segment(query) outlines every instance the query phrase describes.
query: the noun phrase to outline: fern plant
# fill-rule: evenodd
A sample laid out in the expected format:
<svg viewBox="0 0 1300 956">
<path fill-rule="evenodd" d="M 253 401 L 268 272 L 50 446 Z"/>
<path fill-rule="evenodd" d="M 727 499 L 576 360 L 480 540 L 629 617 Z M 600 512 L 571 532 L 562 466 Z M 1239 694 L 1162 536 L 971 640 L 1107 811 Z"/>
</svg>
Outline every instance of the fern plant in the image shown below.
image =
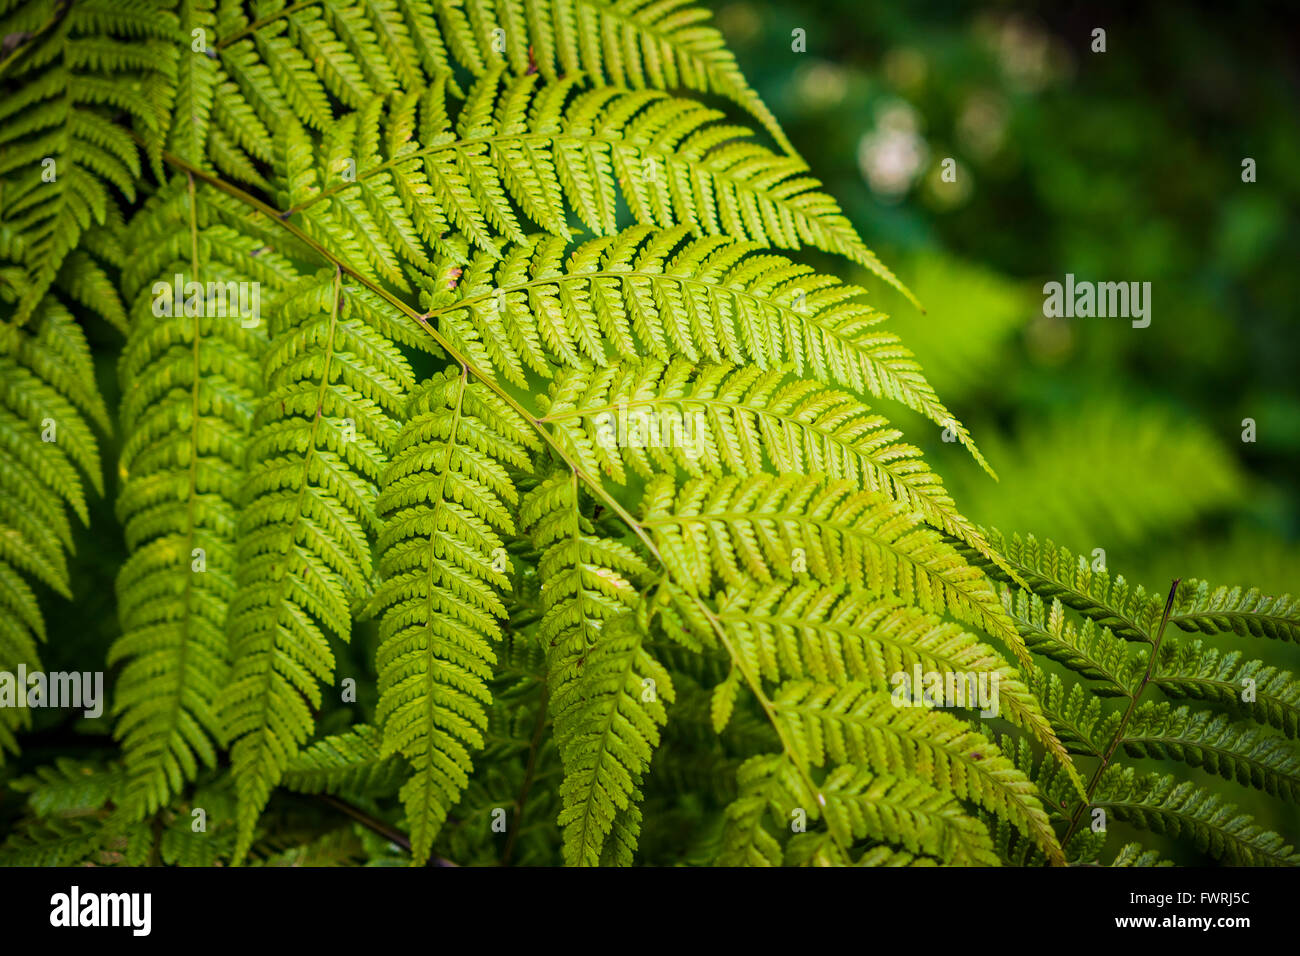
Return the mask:
<svg viewBox="0 0 1300 956">
<path fill-rule="evenodd" d="M 1176 581 L 1163 599 L 1052 543 L 1041 544 L 1032 537 L 995 542 L 1021 583 L 1002 586 L 1003 599 L 1030 648 L 1062 666 L 1031 678 L 1048 719 L 1076 760 L 1092 768 L 1085 801 L 1071 800 L 1056 768 L 1039 766 L 1023 747 L 1016 762 L 1048 792 L 1062 797 L 1047 803 L 1063 826 L 1062 845 L 1072 863 L 1098 862 L 1112 821 L 1184 840 L 1216 860 L 1238 865 L 1297 865 L 1300 857 L 1289 838 L 1259 826 L 1214 789 L 1184 775 L 1126 764 L 1120 757 L 1164 759 L 1294 803 L 1300 767 L 1295 746 L 1297 706 L 1294 675 L 1232 651 L 1226 653 L 1201 638 L 1180 638 L 1174 630 L 1210 636 L 1221 634 L 1295 642 L 1300 636 L 1300 608 L 1291 596 L 1271 597 L 1252 589 L 1213 587 L 1201 580 Z M 1004 829 L 1003 853 L 1023 861 L 1038 852 Z M 1133 851 L 1125 844 L 1117 860 Z"/>
<path fill-rule="evenodd" d="M 888 414 L 905 407 L 952 433 L 986 471 L 992 468 L 862 289 L 798 261 L 807 246 L 840 257 L 907 293 L 808 170 L 700 10 L 681 0 L 423 0 L 7 2 L 1 32 L 21 39 L 0 61 L 0 299 L 4 304 L 0 482 L 0 671 L 39 668 L 43 601 L 69 596 L 70 512 L 87 521 L 87 486 L 103 495 L 99 440 L 111 441 L 117 521 L 128 555 L 116 575 L 120 636 L 102 651 L 113 689 L 113 747 L 14 777 L 25 810 L 0 848 L 4 863 L 171 865 L 346 863 L 976 865 L 1096 862 L 1105 848 L 1086 811 L 1178 836 L 1226 862 L 1295 863 L 1294 851 L 1227 808 L 1219 794 L 1115 762 L 1116 753 L 1179 760 L 1294 802 L 1296 695 L 1290 674 L 1164 634 L 1167 627 L 1296 637 L 1293 601 L 1181 588 L 1161 615 L 1151 596 L 1072 572 L 1069 561 L 976 528 Z M 899 681 L 929 672 L 997 686 L 999 721 L 980 720 L 975 699 L 938 700 Z M 118 330 L 116 416 L 98 390 L 81 319 Z M 1130 702 L 1117 718 L 1054 670 L 1058 664 Z M 31 712 L 0 707 L 0 757 L 16 754 Z M 1233 696 L 1240 677 L 1257 688 L 1248 708 Z M 1153 647 L 1144 670 L 1124 642 Z M 1126 846 L 1115 861 L 1151 859 Z M 1142 699 L 1153 683 L 1170 702 Z"/>
</svg>

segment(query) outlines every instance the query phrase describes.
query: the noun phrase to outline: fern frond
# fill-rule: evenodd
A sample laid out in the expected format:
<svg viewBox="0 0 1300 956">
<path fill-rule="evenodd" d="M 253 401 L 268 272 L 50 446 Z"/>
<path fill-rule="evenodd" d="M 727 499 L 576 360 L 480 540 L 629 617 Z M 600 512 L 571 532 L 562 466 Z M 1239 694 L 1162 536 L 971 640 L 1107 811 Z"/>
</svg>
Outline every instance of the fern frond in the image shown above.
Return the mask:
<svg viewBox="0 0 1300 956">
<path fill-rule="evenodd" d="M 460 63 L 477 76 L 505 61 L 516 75 L 536 71 L 549 81 L 585 73 L 594 83 L 638 89 L 683 89 L 725 96 L 757 118 L 786 153 L 795 152 L 770 111 L 748 85 L 718 30 L 708 24 L 710 12 L 685 0 L 658 2 L 641 0 L 559 0 L 551 5 L 519 0 L 474 0 L 463 10 L 461 0 L 435 0 L 440 24 Z"/>
<path fill-rule="evenodd" d="M 960 799 L 972 801 L 1005 818 L 1033 840 L 1051 861 L 1065 862 L 1056 837 L 1030 780 L 999 752 L 995 744 L 952 715 L 932 708 L 896 707 L 889 693 L 850 683 L 839 687 L 792 680 L 782 686 L 772 705 L 797 742 L 802 755 L 810 765 L 821 766 L 828 758 L 837 764 L 853 763 L 887 775 L 919 778 Z"/>
<path fill-rule="evenodd" d="M 413 376 L 403 355 L 369 323 L 372 314 L 336 271 L 303 281 L 280 300 L 263 366 L 265 393 L 254 417 L 248 451 L 251 467 L 239 524 L 238 593 L 228 615 L 234 671 L 222 700 L 240 801 L 240 837 L 234 860 L 241 860 L 250 846 L 257 817 L 290 760 L 310 734 L 314 721 L 310 710 L 320 705 L 320 682 L 331 678 L 334 660 L 325 633 L 349 639 L 353 607 L 365 602 L 372 590 L 372 558 L 367 532 L 378 532 L 380 522 L 374 510 L 376 486 L 395 439 Z"/>
<path fill-rule="evenodd" d="M 1220 587 L 1213 589 L 1207 582 L 1189 579 L 1180 586 L 1169 621 L 1186 631 L 1198 631 L 1202 633 L 1233 633 L 1300 643 L 1300 601 L 1288 594 L 1274 597 L 1255 589 Z"/>
<path fill-rule="evenodd" d="M 0 866 L 39 867 L 65 867 L 88 863 L 101 864 L 105 862 L 101 856 L 105 846 L 105 827 L 102 821 L 94 817 L 78 816 L 66 817 L 54 816 L 49 818 L 33 820 L 11 832 L 0 847 Z"/>
<path fill-rule="evenodd" d="M 1122 735 L 1123 746 L 1130 756 L 1179 760 L 1231 780 L 1260 789 L 1293 802 L 1300 802 L 1300 756 L 1293 743 L 1249 723 L 1235 722 L 1223 715 L 1164 703 L 1147 702 L 1137 708 Z"/>
<path fill-rule="evenodd" d="M 1162 860 L 1156 851 L 1146 850 L 1138 843 L 1129 843 L 1120 848 L 1111 864 L 1112 867 L 1164 867 L 1173 865 L 1172 861 Z"/>
<path fill-rule="evenodd" d="M 1027 651 L 987 577 L 962 558 L 937 532 L 921 523 L 912 509 L 876 491 L 856 491 L 848 480 L 822 480 L 814 476 L 757 474 L 748 478 L 688 479 L 674 497 L 674 483 L 667 475 L 650 480 L 643 499 L 643 526 L 648 527 L 676 580 L 689 589 L 710 593 L 714 578 L 729 587 L 741 588 L 751 581 L 766 583 L 803 572 L 827 585 L 838 582 L 880 594 L 893 594 L 924 611 L 952 614 L 956 619 L 980 627 L 1027 661 Z"/>
<path fill-rule="evenodd" d="M 1038 595 L 1021 589 L 1002 587 L 1003 601 L 1030 650 L 1062 663 L 1081 676 L 1099 683 L 1091 692 L 1101 696 L 1119 696 L 1133 692 L 1141 680 L 1144 662 L 1131 653 L 1131 645 L 1115 637 L 1109 628 L 1099 627 L 1093 619 L 1085 619 L 1080 626 L 1067 618 L 1064 606 L 1058 598 L 1052 598 L 1050 606 Z"/>
<path fill-rule="evenodd" d="M 344 733 L 323 738 L 297 754 L 287 765 L 281 784 L 288 789 L 304 793 L 360 794 L 368 796 L 394 793 L 409 774 L 407 762 L 399 755 L 385 755 L 382 751 L 382 733 L 378 728 L 360 723 Z"/>
<path fill-rule="evenodd" d="M 101 810 L 117 799 L 127 776 L 119 763 L 103 763 L 60 757 L 51 764 L 38 767 L 30 774 L 10 781 L 9 787 L 19 793 L 26 794 L 27 807 L 35 814 L 41 817 L 78 812 L 85 813 Z"/>
<path fill-rule="evenodd" d="M 9 782 L 11 789 L 26 795 L 27 815 L 14 826 L 0 846 L 0 866 L 142 865 L 152 846 L 152 837 L 146 824 L 111 825 L 111 809 L 126 779 L 121 764 L 58 758 L 54 764 L 40 767 L 33 773 Z"/>
<path fill-rule="evenodd" d="M 565 830 L 565 857 L 572 865 L 597 865 L 619 813 L 631 806 L 667 715 L 662 703 L 675 697 L 670 677 L 645 649 L 643 627 L 632 613 L 638 597 L 634 582 L 644 580 L 648 570 L 636 553 L 623 543 L 599 536 L 584 512 L 576 475 L 559 471 L 530 492 L 521 506 L 521 518 L 542 554 L 538 567 L 545 613 L 538 634 L 547 648 L 550 707 L 565 774 L 561 823 Z"/>
<path fill-rule="evenodd" d="M 1067 826 L 1066 808 L 1079 797 L 1077 785 L 1068 765 L 1054 759 L 1039 758 L 1027 737 L 998 736 L 997 741 L 999 749 L 1034 786 L 1048 820 L 1062 828 Z M 1039 844 L 1004 817 L 982 808 L 977 812 L 992 838 L 996 854 L 1005 866 L 1042 866 L 1048 859 Z M 1072 865 L 1095 861 L 1105 837 L 1085 829 L 1076 831 L 1062 849 L 1066 859 Z M 1050 702 L 1044 702 L 1044 709 L 1050 711 Z"/>
<path fill-rule="evenodd" d="M 688 225 L 665 229 L 637 226 L 575 246 L 565 259 L 566 245 L 553 236 L 533 236 L 505 248 L 500 258 L 474 251 L 453 289 L 430 295 L 424 303 L 452 340 L 482 368 L 522 384 L 526 368 L 549 377 L 555 366 L 604 365 L 612 357 L 726 361 L 768 369 L 789 362 L 795 373 L 902 403 L 943 427 L 951 427 L 983 468 L 989 468 L 967 431 L 938 398 L 909 351 L 893 333 L 876 328 L 887 317 L 857 300 L 865 291 L 777 255 L 759 254 L 762 245 L 718 236 L 691 239 Z"/>
<path fill-rule="evenodd" d="M 28 282 L 13 319 L 20 324 L 27 322 L 87 230 L 118 215 L 113 190 L 133 202 L 141 172 L 138 148 L 128 129 L 132 123 L 156 155 L 161 143 L 160 114 L 148 95 L 174 66 L 175 16 L 157 0 L 85 0 L 74 5 L 26 56 L 17 59 L 8 77 L 22 84 L 0 104 L 0 245 L 24 265 Z M 31 3 L 0 22 L 0 35 L 28 34 L 54 12 L 46 5 Z M 127 114 L 127 125 L 115 121 L 118 113 Z"/>
<path fill-rule="evenodd" d="M 64 302 L 78 304 L 106 321 L 125 337 L 127 330 L 127 315 L 115 279 L 109 274 L 119 272 L 128 264 L 124 246 L 126 226 L 114 207 L 110 207 L 106 223 L 92 226 L 82 234 L 78 247 L 68 254 L 54 279 L 53 290 L 59 293 Z"/>
<path fill-rule="evenodd" d="M 1184 645 L 1166 636 L 1154 668 L 1151 682 L 1171 698 L 1202 700 L 1226 706 L 1235 713 L 1277 728 L 1293 739 L 1300 735 L 1300 682 L 1292 673 L 1257 660 L 1244 659 L 1240 652 L 1223 652 L 1196 640 Z"/>
<path fill-rule="evenodd" d="M 747 129 L 718 123 L 723 115 L 701 104 L 649 90 L 629 91 L 606 87 L 583 91 L 573 79 L 545 84 L 536 74 L 509 78 L 495 68 L 477 82 L 454 119 L 448 108 L 446 77 L 436 77 L 422 93 L 394 100 L 389 106 L 383 150 L 354 151 L 355 176 L 323 183 L 295 198 L 289 210 L 309 221 L 328 217 L 344 222 L 347 212 L 400 193 L 416 232 L 434 246 L 450 224 L 494 257 L 500 253 L 500 239 L 521 241 L 526 237 L 509 199 L 543 228 L 567 239 L 567 207 L 597 236 L 618 233 L 618 199 L 623 198 L 636 222 L 664 227 L 684 224 L 699 236 L 725 235 L 792 250 L 808 245 L 849 258 L 896 284 L 897 280 L 864 245 L 838 207 L 799 162 L 746 140 Z M 377 267 L 387 249 L 377 242 L 371 258 Z M 303 125 L 321 129 L 309 114 Z M 318 167 L 336 170 L 324 156 Z"/>
<path fill-rule="evenodd" d="M 894 600 L 884 599 L 873 593 L 836 587 L 749 583 L 718 594 L 716 619 L 725 627 L 737 653 L 750 672 L 775 682 L 790 679 L 807 679 L 837 685 L 857 681 L 885 691 L 894 687 L 894 674 L 912 675 L 915 669 L 944 674 L 986 674 L 998 684 L 999 708 L 1005 706 L 1006 718 L 1037 736 L 1063 758 L 1065 754 L 1046 721 L 1033 694 L 999 654 L 959 627 Z"/>
<path fill-rule="evenodd" d="M 1119 819 L 1145 829 L 1175 837 L 1186 837 L 1199 849 L 1217 860 L 1244 866 L 1300 865 L 1300 855 L 1279 835 L 1255 825 L 1252 818 L 1214 794 L 1188 781 L 1179 782 L 1175 777 L 1158 773 L 1142 774 L 1132 768 L 1113 765 L 1103 776 L 1091 805 L 1105 808 Z"/>
<path fill-rule="evenodd" d="M 561 372 L 550 389 L 542 421 L 554 425 L 557 439 L 588 474 L 604 473 L 623 484 L 629 469 L 644 477 L 680 469 L 693 476 L 728 473 L 745 476 L 766 472 L 824 476 L 847 480 L 859 489 L 880 491 L 919 513 L 926 521 L 982 553 L 990 553 L 982 536 L 958 511 L 940 481 L 922 460 L 919 450 L 900 441 L 901 434 L 851 394 L 789 376 L 785 366 L 769 370 L 720 364 L 648 361 L 622 362 L 589 372 Z"/>
<path fill-rule="evenodd" d="M 639 784 L 647 770 L 663 724 L 667 718 L 664 703 L 674 701 L 674 688 L 668 673 L 644 648 L 644 633 L 633 614 L 625 614 L 603 626 L 598 642 L 586 653 L 566 709 L 553 711 L 558 732 L 574 734 L 562 747 L 566 771 L 561 791 L 564 807 L 558 821 L 565 831 L 565 858 L 570 865 L 628 865 L 639 827 Z"/>
<path fill-rule="evenodd" d="M 1007 540 L 999 531 L 989 531 L 988 540 L 992 548 L 1035 594 L 1044 600 L 1059 599 L 1061 603 L 1100 625 L 1109 628 L 1113 634 L 1126 640 L 1150 642 L 1160 620 L 1165 602 L 1163 598 L 1149 593 L 1141 585 L 1133 589 L 1122 575 L 1112 577 L 1107 570 L 1096 570 L 1087 558 L 1050 542 L 1041 545 L 1032 534 L 1023 539 L 1018 535 Z M 985 565 L 990 575 L 1009 581 L 1009 576 L 1003 568 Z"/>
<path fill-rule="evenodd" d="M 901 779 L 875 774 L 849 766 L 840 766 L 830 773 L 819 790 L 826 802 L 822 813 L 831 832 L 846 846 L 856 839 L 869 839 L 901 845 L 910 852 L 935 857 L 947 866 L 997 866 L 999 862 L 987 830 L 982 823 L 971 817 L 954 797 L 918 779 Z"/>
<path fill-rule="evenodd" d="M 707 23 L 709 12 L 680 0 L 665 4 L 638 0 L 562 0 L 554 5 L 507 0 L 435 0 L 431 5 L 408 0 L 366 0 L 360 4 L 325 0 L 294 4 L 281 0 L 252 21 L 233 5 L 223 5 L 220 48 L 222 58 L 249 59 L 273 38 L 283 35 L 300 47 L 321 85 L 346 106 L 355 106 L 451 73 L 453 60 L 476 78 L 508 65 L 517 76 L 537 72 L 549 82 L 586 73 L 596 85 L 667 90 L 684 89 L 727 97 L 756 117 L 786 152 L 794 152 L 775 118 L 745 80 L 719 32 Z"/>
<path fill-rule="evenodd" d="M 175 72 L 175 86 L 171 96 L 170 123 L 166 133 L 166 143 L 168 151 L 197 166 L 205 166 L 212 135 L 212 123 L 217 90 L 224 78 L 218 60 L 206 53 L 207 46 L 216 42 L 216 0 L 180 0 L 177 9 L 179 46 Z"/>
<path fill-rule="evenodd" d="M 26 327 L 0 322 L 0 670 L 14 673 L 20 663 L 32 671 L 39 670 L 38 643 L 46 638 L 44 621 L 30 581 L 38 581 L 66 597 L 72 596 L 65 556 L 74 543 L 68 509 L 88 524 L 85 482 L 102 494 L 102 475 L 98 446 L 91 423 L 107 428 L 108 414 L 95 385 L 94 367 L 83 332 L 57 298 L 49 294 L 39 301 Z M 6 751 L 17 753 L 16 731 L 29 725 L 31 712 L 27 708 L 0 707 L 0 763 Z M 17 304 L 14 287 L 0 283 L 0 302 L 10 308 Z"/>
<path fill-rule="evenodd" d="M 516 532 L 511 510 L 519 499 L 510 472 L 529 469 L 528 450 L 537 444 L 528 425 L 498 397 L 457 369 L 429 380 L 412 398 L 376 505 L 385 525 L 378 544 L 382 582 L 374 598 L 374 608 L 382 613 L 378 653 L 379 697 L 376 719 L 383 729 L 383 752 L 404 754 L 413 770 L 402 791 L 411 833 L 413 865 L 422 865 L 448 812 L 467 783 L 472 767 L 471 751 L 482 747 L 493 655 L 491 644 L 501 636 L 498 620 L 507 611 L 499 593 L 509 588 L 508 559 L 501 536 Z"/>
<path fill-rule="evenodd" d="M 726 808 L 723 844 L 717 863 L 723 866 L 782 866 L 784 854 L 782 844 L 769 828 L 769 820 L 780 821 L 781 827 L 788 827 L 795 808 L 812 806 L 813 801 L 801 799 L 803 785 L 792 763 L 783 755 L 755 755 L 737 770 L 739 796 Z"/>
<path fill-rule="evenodd" d="M 1103 711 L 1101 697 L 1077 682 L 1065 683 L 1056 674 L 1039 674 L 1031 676 L 1029 683 L 1051 724 L 1067 748 L 1073 752 L 1102 757 L 1110 739 L 1101 731 L 1114 729 L 1113 725 L 1103 726 L 1106 715 Z"/>
<path fill-rule="evenodd" d="M 109 650 L 108 665 L 125 662 L 115 686 L 116 737 L 121 741 L 130 778 L 121 809 L 139 820 L 161 808 L 203 766 L 216 766 L 216 741 L 224 737 L 217 700 L 230 674 L 225 621 L 237 580 L 236 529 L 255 399 L 261 389 L 261 358 L 266 346 L 265 323 L 251 308 L 264 297 L 269 303 L 299 278 L 285 258 L 264 250 L 259 239 L 235 230 L 207 200 L 209 192 L 177 177 L 150 199 L 132 223 L 128 242 L 141 252 L 123 273 L 123 287 L 134 317 L 119 364 L 123 434 L 119 468 L 122 484 L 117 506 L 130 556 L 118 573 L 117 592 L 122 634 Z"/>
<path fill-rule="evenodd" d="M 430 78 L 451 73 L 446 45 L 427 5 L 408 0 L 316 0 L 300 4 L 281 1 L 260 6 L 253 20 L 237 4 L 222 4 L 215 48 L 223 68 L 233 79 L 242 100 L 254 109 L 261 123 L 274 128 L 289 110 L 303 124 L 322 130 L 334 118 L 329 96 L 351 109 L 405 90 L 423 86 Z"/>
</svg>

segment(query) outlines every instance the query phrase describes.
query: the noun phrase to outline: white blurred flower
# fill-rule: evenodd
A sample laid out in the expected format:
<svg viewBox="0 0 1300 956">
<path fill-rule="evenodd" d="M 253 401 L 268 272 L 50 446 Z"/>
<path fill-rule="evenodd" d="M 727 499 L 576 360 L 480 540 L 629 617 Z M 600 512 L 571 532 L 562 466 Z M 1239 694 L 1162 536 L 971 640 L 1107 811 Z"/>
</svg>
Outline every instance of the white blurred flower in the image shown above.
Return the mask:
<svg viewBox="0 0 1300 956">
<path fill-rule="evenodd" d="M 859 142 L 858 153 L 859 166 L 872 191 L 882 198 L 891 201 L 901 198 L 912 186 L 925 167 L 928 155 L 926 142 L 917 131 L 917 120 L 915 111 L 905 103 L 896 103 L 878 112 L 876 128 L 863 135 Z"/>
</svg>

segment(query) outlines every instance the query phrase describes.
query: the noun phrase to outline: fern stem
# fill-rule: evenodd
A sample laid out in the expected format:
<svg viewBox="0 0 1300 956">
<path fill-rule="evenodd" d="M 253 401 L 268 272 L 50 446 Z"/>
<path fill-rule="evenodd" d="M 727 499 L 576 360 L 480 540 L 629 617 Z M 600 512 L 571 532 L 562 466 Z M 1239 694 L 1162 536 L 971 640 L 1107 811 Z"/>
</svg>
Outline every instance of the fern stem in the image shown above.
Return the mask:
<svg viewBox="0 0 1300 956">
<path fill-rule="evenodd" d="M 387 823 L 374 817 L 352 804 L 328 793 L 315 794 L 318 800 L 350 817 L 358 823 L 410 853 L 411 848 L 410 839 L 406 834 Z M 430 860 L 434 865 L 452 867 L 458 865 L 441 857 L 435 857 Z"/>
<path fill-rule="evenodd" d="M 243 190 L 165 150 L 161 155 L 165 162 L 202 180 L 222 192 L 262 213 L 279 225 L 341 272 L 345 273 L 399 311 L 419 323 L 446 354 L 489 388 L 530 424 L 567 466 L 572 469 L 600 500 L 623 521 L 661 565 L 665 563 L 651 537 L 629 511 L 611 495 L 600 480 L 587 474 L 537 417 L 491 377 L 479 369 L 448 340 L 429 323 L 430 314 L 422 314 L 380 285 L 362 274 L 328 250 L 287 219 L 288 213 L 282 212 Z"/>
<path fill-rule="evenodd" d="M 1124 731 L 1136 709 L 1142 694 L 1150 681 L 1163 636 L 1170 619 L 1176 595 L 1181 579 L 1173 579 L 1157 633 L 1153 642 L 1146 669 L 1138 686 L 1130 696 L 1128 705 L 1106 750 L 1087 787 L 1087 799 L 1079 804 L 1072 817 L 1068 829 L 1060 842 L 1064 850 L 1076 831 L 1084 812 L 1090 804 L 1102 777 L 1123 740 Z"/>
<path fill-rule="evenodd" d="M 697 594 L 690 594 L 691 598 L 699 611 L 708 621 L 718 639 L 731 658 L 732 666 L 737 668 L 760 705 L 777 734 L 786 757 L 799 773 L 810 794 L 820 802 L 823 798 L 808 769 L 798 757 L 796 749 L 791 742 L 774 703 L 762 688 L 761 680 L 751 672 L 744 657 L 732 645 L 715 611 Z"/>
<path fill-rule="evenodd" d="M 578 479 L 582 480 L 604 504 L 620 518 L 667 572 L 667 565 L 649 533 L 635 517 L 609 493 L 602 482 L 587 475 L 545 426 L 547 419 L 534 415 L 490 377 L 481 371 L 428 322 L 429 316 L 419 313 L 388 290 L 356 271 L 288 220 L 288 213 L 283 213 L 214 174 L 207 172 L 164 150 L 162 157 L 164 161 L 203 180 L 215 188 L 263 213 L 335 266 L 336 270 L 346 273 L 401 312 L 420 323 L 437 344 L 467 373 L 475 376 L 530 423 Z M 803 779 L 811 794 L 818 795 L 818 790 L 805 766 L 799 761 L 772 702 L 763 690 L 760 681 L 748 670 L 741 656 L 731 645 L 717 617 L 697 594 L 690 597 L 706 619 L 731 658 L 735 662 L 777 733 L 785 752 Z"/>
</svg>

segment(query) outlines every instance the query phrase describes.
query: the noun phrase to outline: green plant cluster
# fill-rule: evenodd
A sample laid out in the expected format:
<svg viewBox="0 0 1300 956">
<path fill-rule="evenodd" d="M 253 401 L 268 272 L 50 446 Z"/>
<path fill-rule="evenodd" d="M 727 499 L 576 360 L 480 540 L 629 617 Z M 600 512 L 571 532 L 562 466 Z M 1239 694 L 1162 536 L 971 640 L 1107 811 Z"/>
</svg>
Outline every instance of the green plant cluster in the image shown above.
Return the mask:
<svg viewBox="0 0 1300 956">
<path fill-rule="evenodd" d="M 0 112 L 0 669 L 108 671 L 111 732 L 26 707 L 0 707 L 0 753 L 9 776 L 2 864 L 698 864 L 967 865 L 1155 862 L 1137 837 L 1120 842 L 1096 818 L 1182 838 L 1224 863 L 1300 863 L 1288 841 L 1233 810 L 1219 786 L 1142 773 L 1115 757 L 1166 757 L 1292 803 L 1297 798 L 1297 693 L 1293 674 L 1215 648 L 1219 632 L 1296 643 L 1300 608 L 1292 598 L 1186 582 L 1166 596 L 1131 587 L 1067 553 L 980 529 L 888 415 L 910 412 L 951 433 L 985 471 L 989 464 L 863 289 L 800 262 L 810 248 L 856 265 L 908 296 L 784 137 L 702 10 L 681 0 L 175 0 L 1 1 Z M 998 718 L 899 697 L 898 674 L 966 674 L 999 687 Z M 115 629 L 70 626 L 50 606 L 87 600 L 76 574 L 86 560 L 113 565 Z"/>
</svg>

